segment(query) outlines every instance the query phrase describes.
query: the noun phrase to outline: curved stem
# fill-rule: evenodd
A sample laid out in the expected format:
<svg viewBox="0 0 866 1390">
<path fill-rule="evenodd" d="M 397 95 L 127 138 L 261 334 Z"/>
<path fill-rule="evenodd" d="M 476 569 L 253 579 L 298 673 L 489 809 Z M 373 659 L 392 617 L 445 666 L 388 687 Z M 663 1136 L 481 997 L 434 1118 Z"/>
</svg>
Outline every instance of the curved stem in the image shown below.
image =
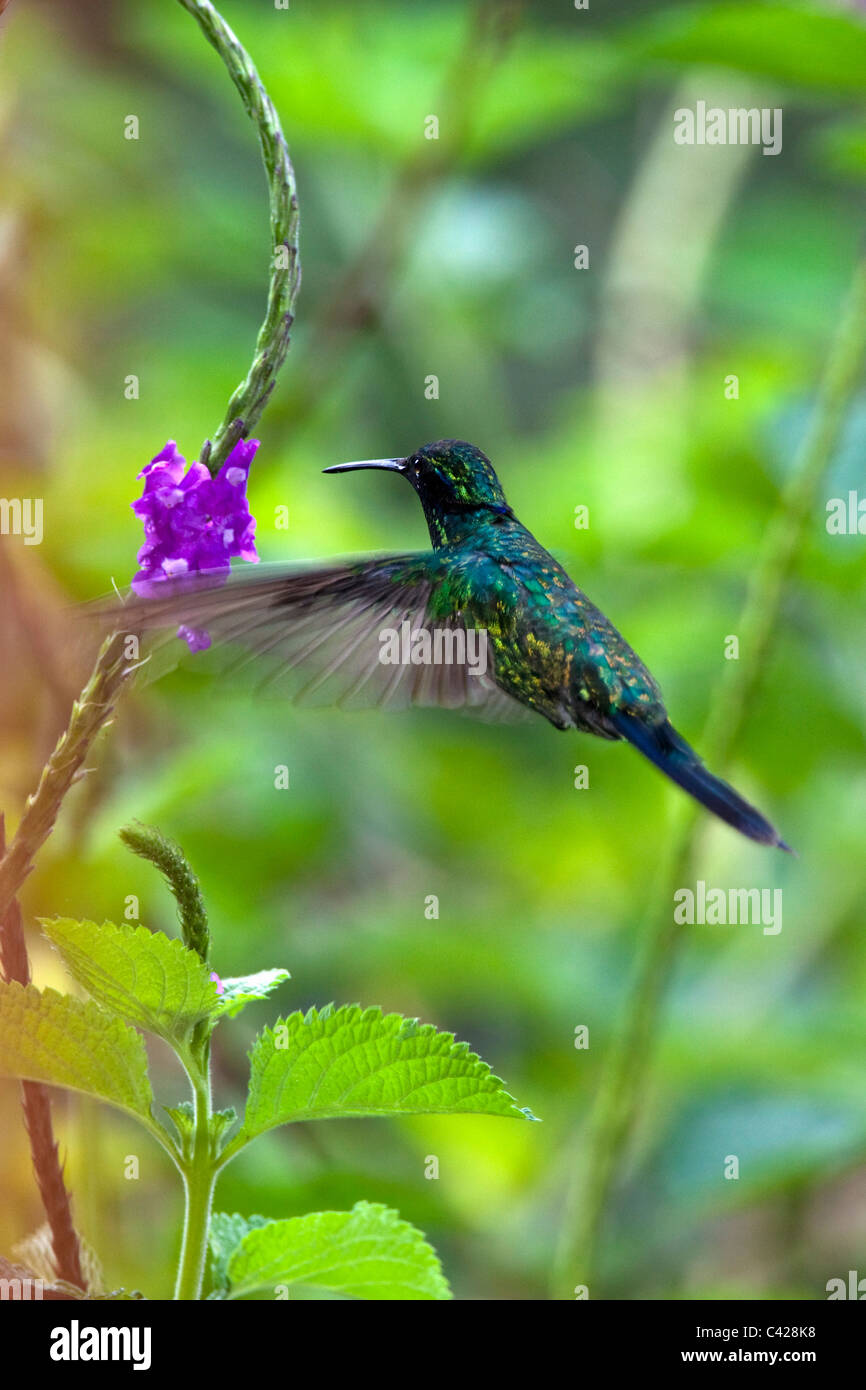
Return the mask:
<svg viewBox="0 0 866 1390">
<path fill-rule="evenodd" d="M 216 432 L 212 445 L 208 441 L 200 458 L 215 475 L 238 439 L 246 436 L 256 424 L 270 396 L 288 350 L 296 300 L 302 277 L 298 245 L 299 211 L 294 171 L 277 113 L 246 50 L 209 0 L 178 0 L 196 20 L 205 35 L 221 57 L 256 128 L 269 185 L 272 260 L 266 313 L 257 340 L 253 361 L 246 376 L 231 397 L 222 423 Z"/>
<path fill-rule="evenodd" d="M 248 433 L 263 411 L 288 348 L 295 301 L 301 280 L 298 244 L 299 214 L 293 167 L 278 118 L 248 54 L 208 0 L 179 0 L 196 19 L 211 44 L 219 52 L 257 130 L 268 179 L 273 252 L 267 306 L 250 369 L 228 403 L 224 421 L 201 456 L 215 474 L 238 439 Z M 0 843 L 0 923 L 7 926 L 2 943 L 7 977 L 25 979 L 30 971 L 22 929 L 7 924 L 20 887 L 33 868 L 35 857 L 53 830 L 68 790 L 83 773 L 85 760 L 99 732 L 111 722 L 116 701 L 136 663 L 125 656 L 126 634 L 114 633 L 104 641 L 89 680 L 73 705 L 68 724 L 44 768 L 36 791 L 31 795 L 8 849 Z M 188 1198 L 178 1297 L 199 1297 L 211 1198 L 215 1176 L 210 1148 L 210 1092 L 206 1052 L 202 1042 L 205 1080 L 195 1082 L 196 1124 L 193 1162 L 183 1174 Z M 150 1131 L 180 1167 L 179 1157 L 170 1137 L 155 1120 Z M 40 1151 L 54 1144 L 44 1111 L 37 1116 Z M 71 1252 L 64 1266 L 70 1282 L 78 1282 Z M 65 1263 L 56 1238 L 55 1251 L 59 1264 Z M 69 1201 L 64 1187 L 62 1201 Z M 7 0 L 0 0 L 1 13 Z"/>
<path fill-rule="evenodd" d="M 685 809 L 669 846 L 643 930 L 638 958 L 624 1008 L 624 1021 L 608 1057 L 586 1133 L 581 1136 L 578 1165 L 568 1192 L 566 1217 L 554 1267 L 555 1295 L 571 1299 L 576 1284 L 592 1285 L 602 1222 L 638 1109 L 654 1036 L 661 1016 L 665 985 L 683 935 L 673 921 L 671 906 L 674 889 L 685 880 L 694 845 L 695 814 Z M 848 303 L 830 352 L 809 431 L 802 444 L 753 573 L 740 625 L 742 660 L 729 667 L 715 694 L 704 742 L 708 761 L 722 771 L 736 744 L 764 672 L 787 581 L 796 563 L 819 483 L 831 461 L 848 406 L 859 382 L 866 345 L 866 262 L 856 267 Z"/>
</svg>

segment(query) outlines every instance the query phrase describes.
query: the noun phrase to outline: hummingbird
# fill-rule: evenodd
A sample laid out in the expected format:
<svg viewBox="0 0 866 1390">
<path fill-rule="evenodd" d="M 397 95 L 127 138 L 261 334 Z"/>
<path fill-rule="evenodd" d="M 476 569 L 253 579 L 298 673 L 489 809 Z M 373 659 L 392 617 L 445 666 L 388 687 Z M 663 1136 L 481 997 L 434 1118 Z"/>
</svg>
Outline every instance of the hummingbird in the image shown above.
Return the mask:
<svg viewBox="0 0 866 1390">
<path fill-rule="evenodd" d="M 124 615 L 149 629 L 176 622 L 206 630 L 215 642 L 241 645 L 249 660 L 270 663 L 265 685 L 288 679 L 290 692 L 299 703 L 335 703 L 344 707 L 428 705 L 468 709 L 496 719 L 538 714 L 560 731 L 574 730 L 628 743 L 695 800 L 748 839 L 790 851 L 771 823 L 727 782 L 712 774 L 669 719 L 658 683 L 627 642 L 513 512 L 488 456 L 470 442 L 448 439 L 425 445 L 408 456 L 340 463 L 322 470 L 328 474 L 373 470 L 400 475 L 415 489 L 427 522 L 432 549 L 304 568 L 277 566 L 240 574 L 214 588 L 205 574 L 181 582 L 165 580 L 165 594 L 134 600 Z M 384 634 L 406 636 L 400 659 L 393 641 L 385 661 Z"/>
</svg>

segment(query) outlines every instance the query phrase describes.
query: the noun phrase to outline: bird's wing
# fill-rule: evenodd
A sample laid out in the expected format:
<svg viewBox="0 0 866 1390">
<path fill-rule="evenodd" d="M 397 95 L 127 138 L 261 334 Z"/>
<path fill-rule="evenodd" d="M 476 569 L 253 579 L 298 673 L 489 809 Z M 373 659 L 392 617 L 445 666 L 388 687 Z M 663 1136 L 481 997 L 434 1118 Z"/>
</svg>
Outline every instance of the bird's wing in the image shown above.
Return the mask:
<svg viewBox="0 0 866 1390">
<path fill-rule="evenodd" d="M 522 706 L 495 685 L 485 631 L 476 629 L 471 616 L 450 609 L 445 601 L 449 575 L 449 562 L 427 554 L 405 554 L 346 563 L 325 568 L 290 569 L 280 565 L 233 573 L 228 583 L 218 584 L 207 576 L 161 582 L 152 597 L 133 597 L 111 613 L 113 624 L 131 632 L 182 626 L 206 631 L 216 652 L 218 670 L 235 674 L 249 667 L 260 691 L 266 690 L 304 705 L 339 705 L 345 708 L 435 706 L 467 710 L 490 719 L 519 719 L 526 715 Z M 212 652 L 192 657 L 194 664 L 213 669 Z M 179 655 L 183 645 L 172 636 Z"/>
</svg>

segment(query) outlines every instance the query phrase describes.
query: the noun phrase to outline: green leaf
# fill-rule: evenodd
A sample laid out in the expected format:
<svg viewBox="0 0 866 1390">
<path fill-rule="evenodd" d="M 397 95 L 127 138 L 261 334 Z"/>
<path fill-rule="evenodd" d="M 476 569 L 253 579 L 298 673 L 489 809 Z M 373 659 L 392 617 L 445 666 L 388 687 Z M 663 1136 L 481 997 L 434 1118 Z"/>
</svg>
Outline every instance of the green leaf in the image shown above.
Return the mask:
<svg viewBox="0 0 866 1390">
<path fill-rule="evenodd" d="M 248 1232 L 268 1225 L 268 1219 L 260 1216 L 245 1217 L 239 1214 L 213 1213 L 209 1228 L 208 1239 L 211 1262 L 211 1281 L 215 1290 L 225 1289 L 228 1284 L 227 1269 L 230 1258 Z"/>
<path fill-rule="evenodd" d="M 175 1107 L 164 1106 L 162 1107 L 172 1120 L 181 1143 L 182 1151 L 188 1154 L 191 1150 L 195 1118 L 194 1106 L 191 1101 L 181 1100 Z"/>
<path fill-rule="evenodd" d="M 437 1256 L 420 1231 L 401 1219 L 397 1212 L 380 1204 L 358 1202 L 350 1212 L 321 1212 L 267 1224 L 245 1234 L 229 1260 L 227 1272 L 232 1297 L 241 1297 L 258 1292 L 273 1292 L 280 1286 L 304 1286 L 354 1298 L 385 1300 L 449 1299 L 451 1295 Z"/>
<path fill-rule="evenodd" d="M 42 991 L 32 985 L 0 982 L 0 1074 L 62 1086 L 100 1098 L 152 1123 L 151 1113 L 152 1095 L 143 1040 L 134 1030 L 90 1002 L 81 1001 L 49 989 Z"/>
<path fill-rule="evenodd" d="M 471 158 L 488 163 L 499 153 L 504 154 L 525 148 L 588 119 L 598 119 L 615 101 L 629 71 L 629 62 L 622 50 L 605 41 L 585 34 L 567 39 L 562 31 L 549 35 L 526 26 L 519 44 L 512 46 L 490 70 L 478 92 L 477 108 L 465 141 Z"/>
<path fill-rule="evenodd" d="M 812 89 L 828 90 L 836 100 L 841 93 L 861 94 L 866 86 L 866 30 L 855 13 L 834 12 L 790 3 L 744 3 L 738 0 L 734 3 L 676 6 L 656 12 L 647 21 L 635 24 L 625 41 L 626 50 L 645 59 L 665 59 L 691 66 L 702 64 L 724 67 Z"/>
<path fill-rule="evenodd" d="M 210 1119 L 210 1134 L 217 1149 L 223 1144 L 225 1133 L 234 1126 L 238 1119 L 237 1111 L 231 1107 L 212 1112 Z"/>
<path fill-rule="evenodd" d="M 162 1107 L 172 1120 L 180 1140 L 181 1152 L 188 1156 L 192 1155 L 195 1129 L 195 1112 L 193 1104 L 188 1101 L 180 1101 L 175 1107 L 166 1106 Z M 209 1123 L 209 1131 L 214 1152 L 219 1152 L 224 1145 L 226 1133 L 236 1124 L 239 1116 L 233 1107 L 212 1112 Z"/>
<path fill-rule="evenodd" d="M 809 138 L 810 152 L 825 175 L 829 172 L 846 179 L 862 180 L 866 175 L 866 122 L 859 116 L 819 127 Z"/>
<path fill-rule="evenodd" d="M 279 111 L 291 111 L 292 138 L 306 145 L 369 149 L 392 160 L 411 158 L 425 114 L 436 110 L 442 74 L 450 69 L 466 40 L 466 17 L 460 5 L 389 7 L 355 5 L 306 11 L 300 5 L 292 22 L 293 62 L 289 73 L 265 13 L 257 15 L 252 6 L 244 24 L 244 40 Z M 617 90 L 623 59 L 614 45 L 586 32 L 545 31 L 526 26 L 522 28 L 519 43 L 490 43 L 493 27 L 475 37 L 472 117 L 467 135 L 473 155 L 498 156 L 604 110 Z M 187 76 L 193 69 L 216 90 L 220 75 L 207 72 L 201 44 L 179 25 L 169 34 L 143 6 L 134 16 L 137 43 L 150 49 L 162 65 L 171 62 Z"/>
<path fill-rule="evenodd" d="M 271 992 L 280 984 L 291 978 L 290 973 L 284 969 L 269 969 L 238 977 L 223 978 L 219 980 L 217 1010 L 219 1014 L 234 1017 L 250 1002 L 266 999 Z M 220 992 L 219 985 L 223 987 Z"/>
<path fill-rule="evenodd" d="M 175 1046 L 182 1045 L 198 1023 L 219 1013 L 219 996 L 209 970 L 196 953 L 177 940 L 139 925 L 104 923 L 61 918 L 41 920 L 45 933 L 56 946 L 73 976 L 99 1004 L 104 1006 L 128 1021 L 161 1037 Z"/>
<path fill-rule="evenodd" d="M 281 1123 L 320 1118 L 427 1113 L 482 1113 L 532 1119 L 530 1112 L 519 1109 L 487 1065 L 463 1043 L 455 1043 L 453 1035 L 395 1014 L 384 1016 L 380 1009 L 353 1005 L 333 1011 L 312 1009 L 304 1016 L 298 1012 L 259 1035 L 252 1050 L 250 1091 L 240 1143 Z"/>
</svg>

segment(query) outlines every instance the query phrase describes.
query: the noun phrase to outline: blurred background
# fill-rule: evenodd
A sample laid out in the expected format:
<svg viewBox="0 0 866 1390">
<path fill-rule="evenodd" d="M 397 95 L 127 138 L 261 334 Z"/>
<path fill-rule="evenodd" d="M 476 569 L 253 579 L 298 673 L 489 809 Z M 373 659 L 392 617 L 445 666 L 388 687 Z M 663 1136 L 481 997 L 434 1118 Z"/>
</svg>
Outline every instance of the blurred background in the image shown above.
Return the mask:
<svg viewBox="0 0 866 1390">
<path fill-rule="evenodd" d="M 423 516 L 409 487 L 376 474 L 322 478 L 322 467 L 345 459 L 400 454 L 439 437 L 469 438 L 492 456 L 515 510 L 629 639 L 659 679 L 676 725 L 697 742 L 757 553 L 802 435 L 858 251 L 866 180 L 866 27 L 855 5 L 622 3 L 614 8 L 482 3 L 226 3 L 223 11 L 255 58 L 290 140 L 301 200 L 303 281 L 290 357 L 264 420 L 249 492 L 262 559 L 312 558 L 427 545 Z M 303 712 L 203 678 L 192 660 L 161 682 L 135 689 L 74 792 L 23 896 L 38 982 L 64 987 L 60 966 L 38 939 L 37 915 L 121 919 L 133 894 L 145 925 L 175 931 L 173 904 L 154 871 L 122 848 L 116 830 L 135 816 L 181 841 L 205 886 L 221 975 L 286 965 L 293 980 L 220 1033 L 216 1064 L 223 1105 L 241 1100 L 249 1038 L 278 1011 L 354 1000 L 421 1017 L 468 1040 L 544 1125 L 467 1117 L 309 1124 L 261 1138 L 220 1179 L 217 1208 L 281 1217 L 366 1199 L 391 1203 L 432 1238 L 459 1299 L 547 1299 L 566 1191 L 612 1039 L 677 794 L 631 751 L 531 722 L 515 729 L 448 714 Z M 69 610 L 132 577 L 139 538 L 136 473 L 172 437 L 192 460 L 246 369 L 263 307 L 269 252 L 265 187 L 253 134 L 220 62 L 187 14 L 167 0 L 12 0 L 0 28 L 0 496 L 44 498 L 44 542 L 0 538 L 0 802 L 13 826 L 93 658 L 93 637 Z M 597 1291 L 616 1298 L 823 1298 L 827 1279 L 866 1269 L 866 1023 L 863 537 L 827 535 L 825 502 L 864 485 L 866 393 L 855 403 L 817 505 L 731 777 L 799 850 L 798 860 L 765 851 L 703 817 L 696 874 L 712 885 L 783 888 L 783 931 L 772 937 L 756 926 L 687 928 L 660 1024 L 637 1130 L 604 1227 Z M 182 1196 L 168 1161 L 121 1115 L 58 1095 L 56 1113 L 81 1230 L 102 1257 L 107 1285 L 170 1292 Z M 783 148 L 675 146 L 673 111 L 697 102 L 784 109 Z M 0 1250 L 7 1251 L 42 1222 L 13 1084 L 0 1086 Z M 154 1055 L 161 1101 L 184 1094 L 166 1057 Z M 289 766 L 290 790 L 274 790 L 275 765 Z M 140 1180 L 124 1179 L 126 1155 L 140 1156 Z M 728 1154 L 740 1157 L 739 1181 L 723 1178 Z M 575 789 L 575 765 L 589 766 L 590 788 Z M 426 1156 L 439 1157 L 439 1180 L 424 1179 Z"/>
</svg>

